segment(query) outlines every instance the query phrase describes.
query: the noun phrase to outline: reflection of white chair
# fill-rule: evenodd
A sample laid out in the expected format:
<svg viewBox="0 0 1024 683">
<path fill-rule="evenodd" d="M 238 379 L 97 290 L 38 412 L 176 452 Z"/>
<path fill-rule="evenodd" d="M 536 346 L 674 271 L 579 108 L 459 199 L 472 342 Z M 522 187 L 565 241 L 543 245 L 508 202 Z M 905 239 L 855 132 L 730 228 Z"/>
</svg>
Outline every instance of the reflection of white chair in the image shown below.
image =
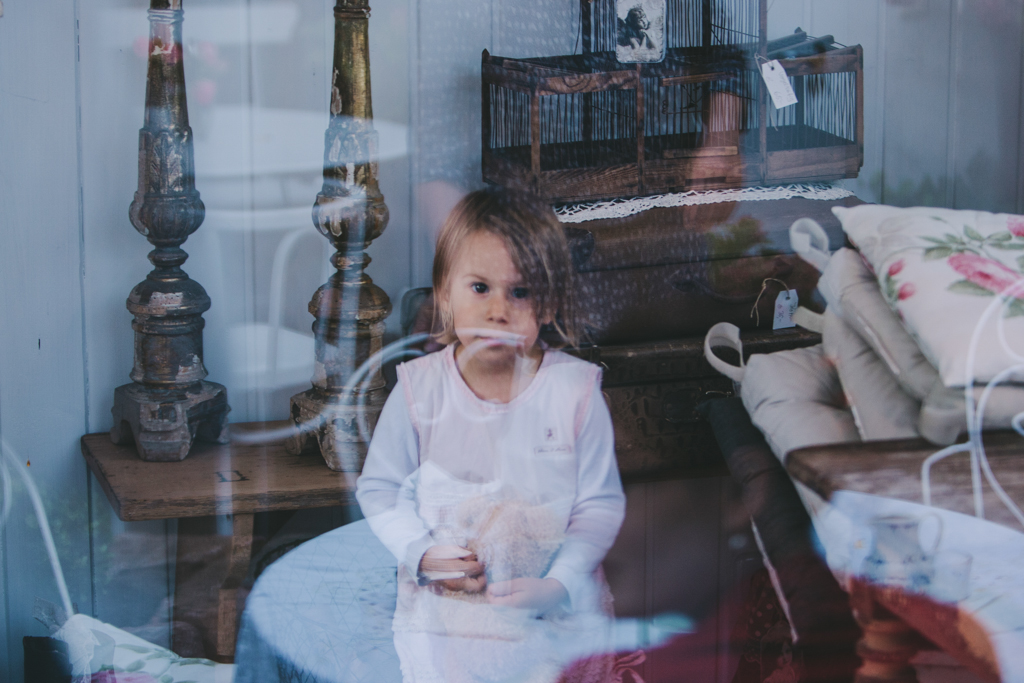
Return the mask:
<svg viewBox="0 0 1024 683">
<path fill-rule="evenodd" d="M 311 210 L 321 179 L 326 112 L 272 108 L 242 104 L 214 106 L 202 111 L 200 120 L 194 121 L 197 181 L 208 211 L 198 240 L 210 235 L 212 267 L 221 272 L 220 291 L 210 291 L 218 311 L 206 319 L 216 327 L 207 337 L 209 367 L 228 387 L 233 421 L 281 418 L 287 416 L 289 396 L 308 388 L 313 371 L 313 339 L 308 326 L 302 332 L 285 325 L 295 311 L 304 311 L 313 292 L 333 271 L 327 261 L 328 242 L 312 226 Z M 374 125 L 379 135 L 378 160 L 395 159 L 408 155 L 408 126 L 375 119 Z M 308 277 L 301 285 L 288 276 L 289 265 L 306 239 L 318 241 L 319 265 L 305 264 L 324 276 L 314 285 Z M 269 316 L 261 323 L 254 301 L 261 301 L 267 281 L 266 262 L 257 260 L 274 241 L 278 240 L 269 275 Z M 221 242 L 232 243 L 232 249 L 223 249 Z"/>
<path fill-rule="evenodd" d="M 279 409 L 287 405 L 286 397 L 308 386 L 313 372 L 314 354 L 314 338 L 311 332 L 295 330 L 285 326 L 284 321 L 288 269 L 297 247 L 306 240 L 315 241 L 320 256 L 317 270 L 321 272 L 320 282 L 326 281 L 333 270 L 327 257 L 328 242 L 312 227 L 310 206 L 295 208 L 258 211 L 230 211 L 212 210 L 207 213 L 219 230 L 257 232 L 288 230 L 276 247 L 270 271 L 269 286 L 269 309 L 266 322 L 249 322 L 231 326 L 226 333 L 230 351 L 228 358 L 229 388 L 237 397 L 239 392 L 246 394 L 246 401 L 255 398 L 256 406 L 249 406 L 250 419 L 284 418 L 285 414 Z M 293 292 L 303 300 L 312 295 L 311 291 Z"/>
</svg>

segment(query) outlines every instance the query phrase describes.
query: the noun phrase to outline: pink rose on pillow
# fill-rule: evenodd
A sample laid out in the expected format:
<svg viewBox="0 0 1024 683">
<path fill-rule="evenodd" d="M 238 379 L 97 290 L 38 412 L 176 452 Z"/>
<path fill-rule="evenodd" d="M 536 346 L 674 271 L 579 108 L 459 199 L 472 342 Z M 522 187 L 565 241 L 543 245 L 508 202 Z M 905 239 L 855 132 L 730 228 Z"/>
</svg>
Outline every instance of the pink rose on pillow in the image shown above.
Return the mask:
<svg viewBox="0 0 1024 683">
<path fill-rule="evenodd" d="M 916 288 L 913 283 L 908 282 L 901 285 L 898 290 L 897 298 L 900 300 L 904 300 L 912 296 L 916 293 Z"/>
<path fill-rule="evenodd" d="M 891 264 L 888 270 L 888 276 L 893 277 L 900 273 L 903 270 L 905 263 L 903 259 L 900 259 L 895 262 Z"/>
<path fill-rule="evenodd" d="M 874 275 L 876 274 L 875 268 L 865 256 L 862 252 L 858 251 L 857 253 L 860 257 L 862 261 L 869 271 Z"/>
<path fill-rule="evenodd" d="M 1011 215 L 1008 220 L 1008 230 L 1014 235 L 1018 237 L 1024 237 L 1024 216 Z"/>
<path fill-rule="evenodd" d="M 965 277 L 968 281 L 993 293 L 1000 293 L 1023 278 L 1020 274 L 998 262 L 975 254 L 962 252 L 950 256 L 947 262 L 954 270 Z M 1016 298 L 1024 298 L 1024 292 L 1017 292 Z"/>
</svg>

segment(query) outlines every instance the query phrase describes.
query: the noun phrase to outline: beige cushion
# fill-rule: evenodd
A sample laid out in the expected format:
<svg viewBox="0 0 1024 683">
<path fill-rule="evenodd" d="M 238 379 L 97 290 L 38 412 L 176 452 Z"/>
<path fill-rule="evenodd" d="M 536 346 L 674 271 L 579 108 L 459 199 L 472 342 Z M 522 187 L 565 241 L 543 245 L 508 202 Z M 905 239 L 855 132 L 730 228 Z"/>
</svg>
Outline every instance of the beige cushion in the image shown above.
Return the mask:
<svg viewBox="0 0 1024 683">
<path fill-rule="evenodd" d="M 1019 366 L 1019 358 L 1024 355 L 1024 217 L 978 211 L 958 211 L 929 207 L 901 208 L 863 204 L 853 208 L 836 207 L 832 210 L 842 223 L 844 231 L 871 266 L 887 304 L 896 311 L 926 357 L 931 361 L 947 387 L 987 382 L 1012 368 L 1009 380 L 1024 384 L 1024 371 Z"/>
<path fill-rule="evenodd" d="M 830 305 L 824 315 L 823 350 L 826 357 L 834 364 L 844 393 L 862 440 L 878 440 L 918 437 L 917 425 L 921 407 L 919 402 L 904 391 L 886 365 L 859 334 L 833 311 Z"/>
<path fill-rule="evenodd" d="M 823 356 L 821 345 L 811 347 L 750 356 L 742 382 L 741 397 L 753 423 L 762 431 L 769 446 L 778 458 L 784 461 L 786 453 L 807 446 L 859 441 L 860 437 L 851 412 L 845 406 L 845 399 L 835 369 Z"/>
<path fill-rule="evenodd" d="M 850 370 L 836 351 L 830 348 L 839 334 L 839 327 L 834 321 L 824 336 L 825 353 L 837 363 L 840 378 L 863 439 L 890 438 L 881 434 L 906 434 L 906 410 L 915 398 L 920 406 L 915 431 L 934 444 L 949 445 L 968 429 L 963 389 L 946 387 L 934 367 L 922 353 L 916 342 L 884 300 L 874 276 L 856 251 L 844 248 L 833 254 L 819 282 L 819 290 L 829 304 L 825 329 L 829 328 L 828 311 L 841 318 L 848 328 L 857 334 L 889 371 L 890 377 L 877 373 L 877 367 L 867 375 Z M 983 427 L 987 429 L 1007 429 L 1016 414 L 1024 410 L 1024 387 L 1017 385 L 1001 385 L 992 392 L 983 417 Z M 881 415 L 882 421 L 875 420 L 877 411 L 869 396 L 891 395 L 891 385 L 895 381 L 907 396 L 888 400 L 887 404 L 894 411 L 891 416 Z M 983 387 L 974 388 L 976 399 L 980 398 Z M 849 350 L 856 346 L 855 339 L 847 342 Z M 845 355 L 849 357 L 855 352 L 848 350 Z"/>
<path fill-rule="evenodd" d="M 839 315 L 870 347 L 885 364 L 895 379 L 907 394 L 919 400 L 924 399 L 931 391 L 939 377 L 937 371 L 925 357 L 916 342 L 884 300 L 877 281 L 858 253 L 851 249 L 843 248 L 833 254 L 819 281 L 819 289 L 833 311 Z"/>
<path fill-rule="evenodd" d="M 943 445 L 949 445 L 955 442 L 958 436 L 967 431 L 966 403 L 963 388 L 946 388 L 941 382 L 937 382 L 933 390 L 923 402 L 918 425 L 921 435 L 933 443 Z M 1024 387 L 1017 385 L 999 385 L 993 389 L 986 404 L 981 425 L 983 429 L 1007 429 L 1011 427 L 1013 418 L 1024 410 Z M 982 396 L 984 387 L 976 387 L 972 390 L 976 403 Z M 979 407 L 975 402 L 975 413 Z"/>
</svg>

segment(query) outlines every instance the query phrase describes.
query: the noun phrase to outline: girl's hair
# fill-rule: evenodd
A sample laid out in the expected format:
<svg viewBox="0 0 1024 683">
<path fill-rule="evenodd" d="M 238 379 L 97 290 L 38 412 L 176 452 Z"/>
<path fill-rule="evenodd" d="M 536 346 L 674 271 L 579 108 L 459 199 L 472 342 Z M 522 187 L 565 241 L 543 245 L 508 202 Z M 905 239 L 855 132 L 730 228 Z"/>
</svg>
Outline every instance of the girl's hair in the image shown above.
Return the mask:
<svg viewBox="0 0 1024 683">
<path fill-rule="evenodd" d="M 529 289 L 538 318 L 550 316 L 553 321 L 548 329 L 542 329 L 541 335 L 545 342 L 553 346 L 577 346 L 580 334 L 571 260 L 565 234 L 551 207 L 537 196 L 503 188 L 490 187 L 467 194 L 453 209 L 446 219 L 438 236 L 433 267 L 433 286 L 435 294 L 435 316 L 440 318 L 439 342 L 446 344 L 456 339 L 451 309 L 443 303 L 452 265 L 464 243 L 476 231 L 485 231 L 503 240 L 513 263 Z"/>
</svg>

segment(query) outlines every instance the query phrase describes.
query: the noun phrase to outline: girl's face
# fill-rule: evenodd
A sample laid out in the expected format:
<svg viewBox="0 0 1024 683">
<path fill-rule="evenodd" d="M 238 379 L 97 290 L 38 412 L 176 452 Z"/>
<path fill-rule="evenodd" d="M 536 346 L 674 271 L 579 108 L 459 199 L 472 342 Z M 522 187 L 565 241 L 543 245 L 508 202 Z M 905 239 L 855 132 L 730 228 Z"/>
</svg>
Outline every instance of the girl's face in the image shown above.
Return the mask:
<svg viewBox="0 0 1024 683">
<path fill-rule="evenodd" d="M 533 297 L 515 266 L 502 239 L 488 232 L 479 230 L 472 233 L 459 250 L 450 270 L 446 294 L 440 305 L 450 307 L 453 317 L 456 336 L 464 348 L 473 350 L 472 357 L 487 364 L 513 361 L 516 354 L 524 357 L 539 354 L 539 348 L 535 348 L 541 325 L 550 322 L 550 317 L 540 320 L 535 309 Z"/>
</svg>

